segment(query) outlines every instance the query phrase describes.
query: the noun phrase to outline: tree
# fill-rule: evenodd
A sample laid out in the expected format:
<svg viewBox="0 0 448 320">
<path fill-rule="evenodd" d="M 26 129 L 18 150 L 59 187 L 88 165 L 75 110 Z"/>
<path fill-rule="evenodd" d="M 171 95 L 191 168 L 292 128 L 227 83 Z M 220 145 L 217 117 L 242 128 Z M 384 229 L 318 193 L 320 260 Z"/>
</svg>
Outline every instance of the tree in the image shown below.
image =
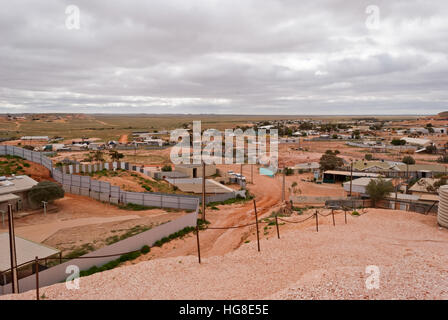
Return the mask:
<svg viewBox="0 0 448 320">
<path fill-rule="evenodd" d="M 448 154 L 446 154 L 444 155 L 440 157 L 439 157 L 437 161 L 441 163 L 448 163 Z"/>
<path fill-rule="evenodd" d="M 343 160 L 332 153 L 333 154 L 325 154 L 321 157 L 319 162 L 321 170 L 325 171 L 328 170 L 333 170 L 343 166 Z"/>
<path fill-rule="evenodd" d="M 50 202 L 57 199 L 64 197 L 64 191 L 62 187 L 58 184 L 54 182 L 48 181 L 41 181 L 36 185 L 31 188 L 28 192 L 28 198 L 33 207 L 36 207 L 40 205 L 42 201 Z"/>
<path fill-rule="evenodd" d="M 110 158 L 111 156 L 112 161 L 118 161 L 123 158 L 124 158 L 124 154 L 117 152 L 119 151 L 114 150 L 110 150 L 109 152 Z"/>
<path fill-rule="evenodd" d="M 365 160 L 370 161 L 373 159 L 373 155 L 371 154 L 365 154 Z"/>
<path fill-rule="evenodd" d="M 432 154 L 437 152 L 437 147 L 434 145 L 431 145 L 427 146 L 425 151 L 428 153 Z"/>
<path fill-rule="evenodd" d="M 402 162 L 409 165 L 412 165 L 416 163 L 414 158 L 411 156 L 405 156 L 404 158 L 403 156 Z"/>
<path fill-rule="evenodd" d="M 285 175 L 289 176 L 294 174 L 294 170 L 291 168 L 285 167 Z"/>
<path fill-rule="evenodd" d="M 394 191 L 394 187 L 391 181 L 384 180 L 383 178 L 378 178 L 380 179 L 372 179 L 369 183 L 366 188 L 366 192 L 369 196 L 372 201 L 374 206 L 375 206 L 378 201 L 382 200 L 385 196 Z"/>
<path fill-rule="evenodd" d="M 95 161 L 103 161 L 104 159 L 104 154 L 101 150 L 97 150 L 97 151 L 92 152 L 89 154 L 89 158 Z"/>
<path fill-rule="evenodd" d="M 172 169 L 171 165 L 164 165 L 161 170 L 161 171 L 166 172 L 171 172 L 172 170 Z"/>
<path fill-rule="evenodd" d="M 354 139 L 360 139 L 360 131 L 358 130 L 354 130 L 356 131 L 353 131 L 351 136 L 353 140 Z"/>
<path fill-rule="evenodd" d="M 406 143 L 406 141 L 405 140 L 397 139 L 393 139 L 391 142 L 391 144 L 396 146 L 405 145 Z"/>
<path fill-rule="evenodd" d="M 24 147 L 23 145 L 23 149 L 34 151 L 35 148 L 33 146 L 29 145 L 25 145 Z"/>
</svg>

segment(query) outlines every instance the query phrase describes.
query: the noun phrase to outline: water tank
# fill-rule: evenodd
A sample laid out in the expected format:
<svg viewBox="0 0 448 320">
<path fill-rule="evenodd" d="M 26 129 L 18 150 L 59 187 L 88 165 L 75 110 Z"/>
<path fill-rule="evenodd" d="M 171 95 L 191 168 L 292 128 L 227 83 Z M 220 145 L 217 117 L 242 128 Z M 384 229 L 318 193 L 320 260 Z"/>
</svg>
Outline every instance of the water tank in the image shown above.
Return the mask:
<svg viewBox="0 0 448 320">
<path fill-rule="evenodd" d="M 438 214 L 438 218 L 437 218 L 439 225 L 448 228 L 448 185 L 444 185 L 439 188 L 439 199 Z"/>
</svg>

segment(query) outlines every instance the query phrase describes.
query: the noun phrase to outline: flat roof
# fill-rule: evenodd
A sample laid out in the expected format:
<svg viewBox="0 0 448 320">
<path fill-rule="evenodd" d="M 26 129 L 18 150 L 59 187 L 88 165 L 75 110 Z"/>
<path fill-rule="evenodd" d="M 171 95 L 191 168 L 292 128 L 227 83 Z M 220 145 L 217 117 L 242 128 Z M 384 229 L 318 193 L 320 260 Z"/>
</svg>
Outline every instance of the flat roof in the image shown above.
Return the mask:
<svg viewBox="0 0 448 320">
<path fill-rule="evenodd" d="M 380 175 L 381 174 L 366 172 L 354 172 L 351 174 L 355 177 L 379 177 Z M 329 171 L 325 171 L 324 174 L 329 174 L 338 175 L 349 176 L 351 175 L 350 171 L 343 171 L 331 170 L 327 170 Z"/>
<path fill-rule="evenodd" d="M 0 195 L 0 203 L 5 202 L 12 200 L 16 200 L 21 198 L 20 197 L 11 193 L 7 193 L 9 194 L 4 194 Z"/>
<path fill-rule="evenodd" d="M 46 258 L 60 253 L 60 250 L 38 243 L 16 236 L 15 237 L 16 248 L 17 262 L 17 266 L 30 261 L 34 260 L 36 256 L 40 258 Z M 4 233 L 0 233 L 0 272 L 8 271 L 11 267 L 10 256 L 9 232 Z"/>
<path fill-rule="evenodd" d="M 33 186 L 38 184 L 38 182 L 31 178 L 25 175 L 21 175 L 19 176 L 9 177 L 3 180 L 2 178 L 0 181 L 0 195 L 5 194 L 19 192 L 26 191 L 32 188 Z"/>
<path fill-rule="evenodd" d="M 369 177 L 363 177 L 361 178 L 360 178 L 352 180 L 352 185 L 361 186 L 367 186 L 372 180 L 376 180 Z M 343 183 L 344 186 L 350 185 L 350 181 L 348 181 Z M 390 178 L 386 178 L 383 180 L 387 181 L 391 181 L 391 179 Z"/>
</svg>

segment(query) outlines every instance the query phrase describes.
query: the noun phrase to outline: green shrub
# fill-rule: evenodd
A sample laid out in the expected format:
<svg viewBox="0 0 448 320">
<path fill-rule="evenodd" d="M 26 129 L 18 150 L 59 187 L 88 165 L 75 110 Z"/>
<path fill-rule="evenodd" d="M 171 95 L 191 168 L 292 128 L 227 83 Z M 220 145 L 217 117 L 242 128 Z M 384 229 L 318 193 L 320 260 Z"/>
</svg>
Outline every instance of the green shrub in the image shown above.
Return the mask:
<svg viewBox="0 0 448 320">
<path fill-rule="evenodd" d="M 146 254 L 150 252 L 150 247 L 148 245 L 144 245 L 140 250 L 140 251 L 142 254 Z"/>
<path fill-rule="evenodd" d="M 31 203 L 35 205 L 39 205 L 43 201 L 49 202 L 64 197 L 64 191 L 62 187 L 56 183 L 49 181 L 41 181 L 36 185 L 31 188 L 28 193 L 28 197 Z"/>
</svg>

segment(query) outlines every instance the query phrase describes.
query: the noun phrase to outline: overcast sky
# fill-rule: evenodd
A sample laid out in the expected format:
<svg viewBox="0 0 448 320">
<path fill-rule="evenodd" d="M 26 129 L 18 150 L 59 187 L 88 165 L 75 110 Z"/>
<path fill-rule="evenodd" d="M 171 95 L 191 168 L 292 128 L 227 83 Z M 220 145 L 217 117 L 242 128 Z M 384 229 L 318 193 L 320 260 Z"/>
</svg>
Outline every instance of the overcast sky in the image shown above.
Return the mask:
<svg viewBox="0 0 448 320">
<path fill-rule="evenodd" d="M 391 1 L 335 0 L 300 1 L 296 0 L 191 0 L 109 1 L 16 0 L 2 2 L 0 13 L 0 113 L 39 112 L 142 113 L 293 114 L 434 114 L 448 109 L 448 0 L 395 0 Z M 75 4 L 80 10 L 79 29 L 72 29 L 74 14 L 66 14 L 66 7 Z M 370 4 L 379 8 L 379 21 L 375 9 L 366 10 Z"/>
</svg>

